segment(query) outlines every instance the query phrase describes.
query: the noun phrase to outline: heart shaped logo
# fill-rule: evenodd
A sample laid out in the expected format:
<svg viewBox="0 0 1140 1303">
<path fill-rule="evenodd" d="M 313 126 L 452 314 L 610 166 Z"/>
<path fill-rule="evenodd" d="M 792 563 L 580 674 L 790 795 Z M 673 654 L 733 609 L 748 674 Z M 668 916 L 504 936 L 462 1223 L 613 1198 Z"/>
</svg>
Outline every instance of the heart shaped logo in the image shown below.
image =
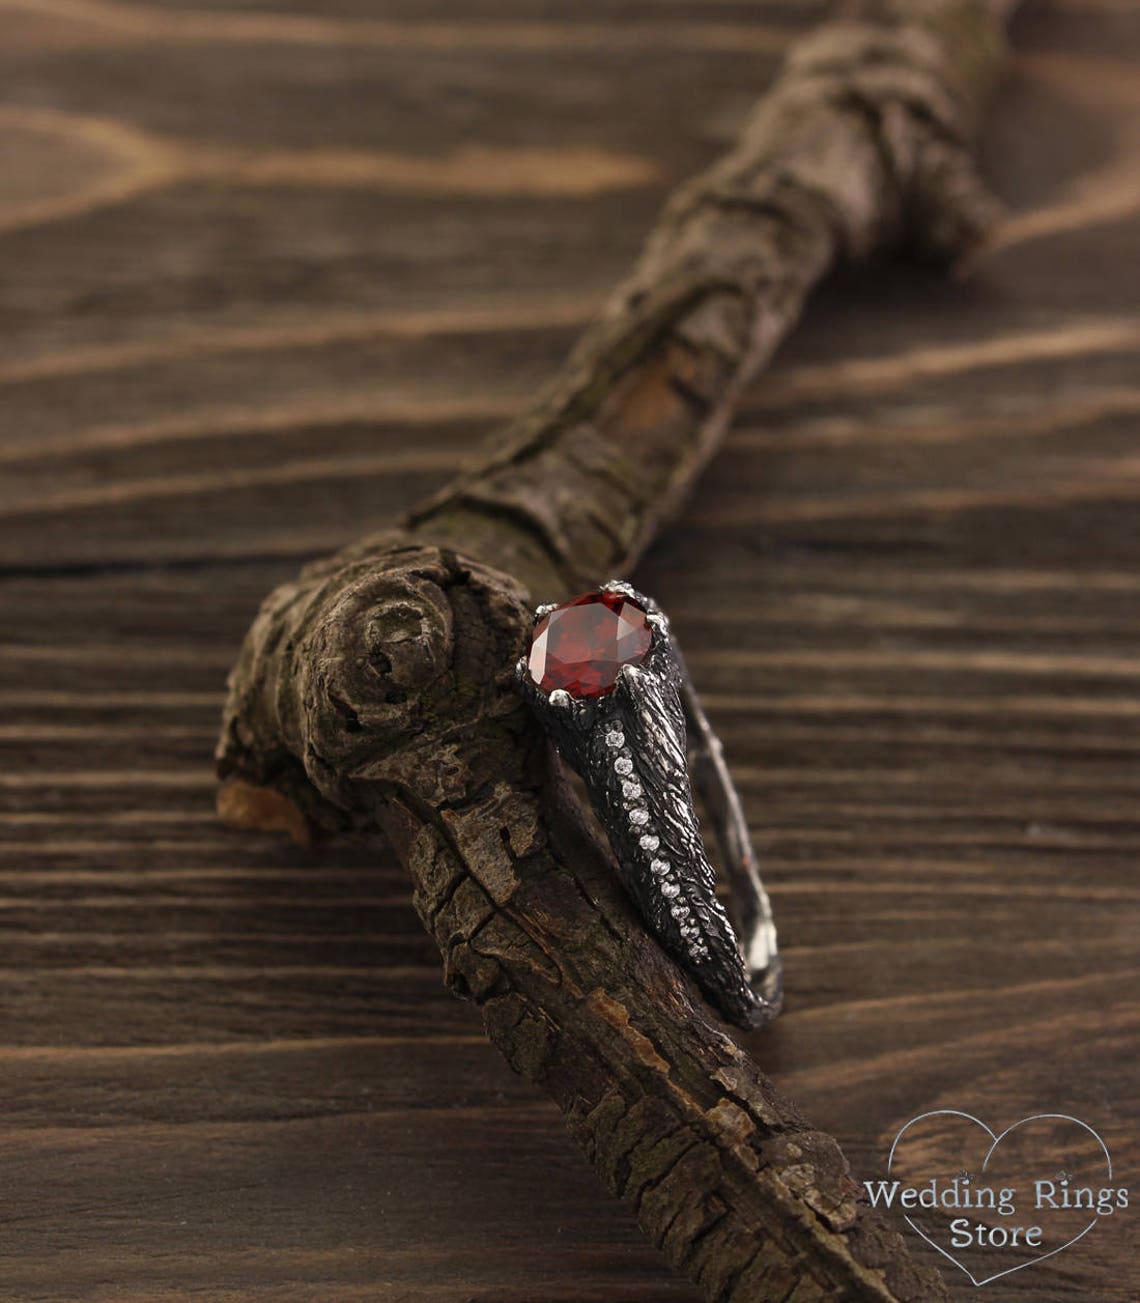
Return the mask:
<svg viewBox="0 0 1140 1303">
<path fill-rule="evenodd" d="M 971 1114 L 955 1110 L 934 1110 L 910 1121 L 896 1134 L 887 1163 L 888 1181 L 865 1183 L 872 1205 L 900 1209 L 908 1225 L 979 1287 L 1060 1253 L 1088 1235 L 1101 1219 L 1128 1206 L 1128 1190 L 1114 1188 L 1111 1156 L 1105 1142 L 1091 1126 L 1067 1114 L 1040 1114 L 1022 1119 L 998 1133 Z"/>
</svg>

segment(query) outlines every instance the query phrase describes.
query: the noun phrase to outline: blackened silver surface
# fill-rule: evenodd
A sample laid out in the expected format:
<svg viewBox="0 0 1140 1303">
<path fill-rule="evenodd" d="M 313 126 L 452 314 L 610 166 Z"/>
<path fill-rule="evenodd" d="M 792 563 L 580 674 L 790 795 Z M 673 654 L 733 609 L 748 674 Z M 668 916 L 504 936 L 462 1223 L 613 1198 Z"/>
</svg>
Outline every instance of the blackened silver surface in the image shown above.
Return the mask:
<svg viewBox="0 0 1140 1303">
<path fill-rule="evenodd" d="M 582 775 L 594 807 L 610 839 L 624 882 L 657 939 L 694 977 L 707 997 L 733 1022 L 752 1029 L 769 1021 L 779 1012 L 782 998 L 781 968 L 774 925 L 739 802 L 716 739 L 694 693 L 666 619 L 655 603 L 626 584 L 614 581 L 603 590 L 626 594 L 646 610 L 652 632 L 650 650 L 641 664 L 622 667 L 614 691 L 600 697 L 576 698 L 562 690 L 547 693 L 530 679 L 524 656 L 517 668 L 519 684 L 562 756 Z M 715 826 L 740 939 L 716 894 L 716 874 L 706 854 L 693 804 L 690 765 Z"/>
</svg>

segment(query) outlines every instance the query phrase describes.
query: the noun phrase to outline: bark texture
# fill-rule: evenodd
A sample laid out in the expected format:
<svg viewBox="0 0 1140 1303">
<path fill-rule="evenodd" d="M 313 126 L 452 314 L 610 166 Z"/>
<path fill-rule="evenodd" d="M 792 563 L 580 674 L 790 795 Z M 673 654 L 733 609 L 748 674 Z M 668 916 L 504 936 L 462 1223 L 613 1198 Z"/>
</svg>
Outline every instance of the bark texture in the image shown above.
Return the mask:
<svg viewBox="0 0 1140 1303">
<path fill-rule="evenodd" d="M 530 607 L 626 572 L 689 489 L 718 442 L 739 394 L 794 323 L 809 292 L 834 262 L 904 245 L 943 262 L 971 253 L 988 229 L 995 207 L 977 178 L 969 147 L 984 97 L 1000 63 L 1003 5 L 964 0 L 860 3 L 797 47 L 730 153 L 673 195 L 637 264 L 539 402 L 498 437 L 471 470 L 393 531 L 355 544 L 272 593 L 252 627 L 233 675 L 219 753 L 221 815 L 240 825 L 314 831 L 383 830 L 410 872 L 417 909 L 440 948 L 450 988 L 480 1005 L 488 1034 L 514 1068 L 546 1088 L 606 1183 L 631 1202 L 647 1234 L 715 1300 L 934 1300 L 948 1297 L 938 1277 L 911 1264 L 900 1239 L 867 1207 L 835 1141 L 808 1125 L 714 1020 L 693 986 L 646 933 L 613 876 L 609 853 L 516 696 L 512 666 L 530 631 Z"/>
</svg>

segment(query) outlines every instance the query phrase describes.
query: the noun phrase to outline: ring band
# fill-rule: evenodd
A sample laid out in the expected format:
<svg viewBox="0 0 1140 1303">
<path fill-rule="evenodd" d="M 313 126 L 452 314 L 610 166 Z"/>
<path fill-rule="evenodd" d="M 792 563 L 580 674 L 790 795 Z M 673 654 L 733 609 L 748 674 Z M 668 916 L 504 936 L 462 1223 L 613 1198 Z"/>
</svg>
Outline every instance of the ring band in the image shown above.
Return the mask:
<svg viewBox="0 0 1140 1303">
<path fill-rule="evenodd" d="M 623 582 L 615 581 L 566 603 L 538 606 L 530 649 L 515 668 L 522 691 L 562 756 L 582 775 L 592 804 L 607 833 L 623 879 L 649 927 L 667 951 L 694 977 L 706 996 L 731 1021 L 749 1029 L 766 1024 L 779 1013 L 782 1001 L 782 975 L 774 922 L 739 798 L 724 761 L 721 744 L 708 723 L 664 614 L 654 602 Z M 720 847 L 732 919 L 716 896 L 716 874 L 706 853 L 693 804 L 693 787 L 702 797 Z"/>
</svg>

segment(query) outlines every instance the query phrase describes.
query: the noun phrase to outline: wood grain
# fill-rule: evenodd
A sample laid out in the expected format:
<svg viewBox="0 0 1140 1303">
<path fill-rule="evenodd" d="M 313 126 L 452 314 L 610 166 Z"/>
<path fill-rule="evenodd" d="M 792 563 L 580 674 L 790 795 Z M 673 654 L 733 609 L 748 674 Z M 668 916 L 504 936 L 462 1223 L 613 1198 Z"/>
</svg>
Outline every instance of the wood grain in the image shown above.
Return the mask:
<svg viewBox="0 0 1140 1303">
<path fill-rule="evenodd" d="M 190 5 L 3 4 L 0 236 L 0 411 L 0 857 L 4 1298 L 688 1300 L 620 1206 L 601 1196 L 553 1110 L 502 1067 L 465 1007 L 447 996 L 398 872 L 367 846 L 305 852 L 226 833 L 213 822 L 209 760 L 227 666 L 262 594 L 304 559 L 374 526 L 443 479 L 494 422 L 533 393 L 637 246 L 663 191 L 721 145 L 788 39 L 818 15 L 818 5 L 721 3 L 556 5 L 235 5 L 206 25 Z M 1015 215 L 968 283 L 947 285 L 904 267 L 844 278 L 821 296 L 682 518 L 637 575 L 669 607 L 743 788 L 788 948 L 789 1013 L 754 1053 L 869 1175 L 900 1124 L 927 1107 L 959 1107 L 1004 1124 L 1042 1108 L 1074 1112 L 1101 1129 L 1123 1173 L 1136 1170 L 1138 689 L 1137 216 L 1139 21 L 1129 5 L 1041 2 L 1017 24 L 1015 71 L 993 115 L 986 170 Z M 1128 1300 L 1140 1290 L 1125 1228 L 1110 1226 L 1050 1263 L 988 1287 L 994 1300 Z M 582 193 L 465 189 L 436 165 L 472 148 L 558 159 L 625 159 L 632 172 Z M 313 180 L 182 170 L 105 200 L 125 165 L 113 142 L 160 142 L 178 158 L 330 160 Z M 345 158 L 421 160 L 417 184 L 332 183 Z"/>
</svg>

